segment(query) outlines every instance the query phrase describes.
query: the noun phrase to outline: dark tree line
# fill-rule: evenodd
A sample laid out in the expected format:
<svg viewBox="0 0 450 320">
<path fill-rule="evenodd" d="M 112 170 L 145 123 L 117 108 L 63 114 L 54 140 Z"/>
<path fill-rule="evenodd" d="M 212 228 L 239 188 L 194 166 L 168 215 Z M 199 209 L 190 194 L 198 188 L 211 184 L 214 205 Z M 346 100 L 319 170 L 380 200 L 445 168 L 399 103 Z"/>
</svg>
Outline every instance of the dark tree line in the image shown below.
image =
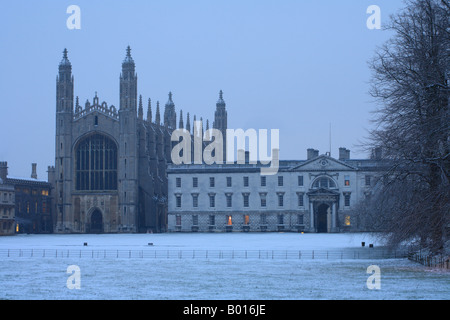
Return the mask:
<svg viewBox="0 0 450 320">
<path fill-rule="evenodd" d="M 371 148 L 381 148 L 384 162 L 389 166 L 387 172 L 381 176 L 373 192 L 360 207 L 360 220 L 373 230 L 384 231 L 391 244 L 396 245 L 403 241 L 416 239 L 435 252 L 439 252 L 444 246 L 448 236 L 450 204 L 450 115 L 449 106 L 450 92 L 449 88 L 450 66 L 450 5 L 448 0 L 408 0 L 404 9 L 390 18 L 390 24 L 384 28 L 393 33 L 390 40 L 377 50 L 374 57 L 369 63 L 373 74 L 370 94 L 377 100 L 379 107 L 374 112 L 374 128 L 371 132 L 367 146 Z"/>
</svg>

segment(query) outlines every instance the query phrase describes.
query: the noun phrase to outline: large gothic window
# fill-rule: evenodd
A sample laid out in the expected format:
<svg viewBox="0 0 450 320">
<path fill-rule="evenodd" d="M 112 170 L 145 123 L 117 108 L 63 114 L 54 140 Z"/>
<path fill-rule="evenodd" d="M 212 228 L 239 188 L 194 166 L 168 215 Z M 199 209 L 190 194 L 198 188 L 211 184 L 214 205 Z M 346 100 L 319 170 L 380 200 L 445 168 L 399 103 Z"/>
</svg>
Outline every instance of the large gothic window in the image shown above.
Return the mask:
<svg viewBox="0 0 450 320">
<path fill-rule="evenodd" d="M 110 139 L 105 136 L 99 134 L 95 134 L 87 137 L 80 141 L 75 149 L 76 159 L 75 168 L 76 190 L 83 191 L 106 191 L 117 190 L 117 157 L 118 157 L 116 144 Z"/>
</svg>

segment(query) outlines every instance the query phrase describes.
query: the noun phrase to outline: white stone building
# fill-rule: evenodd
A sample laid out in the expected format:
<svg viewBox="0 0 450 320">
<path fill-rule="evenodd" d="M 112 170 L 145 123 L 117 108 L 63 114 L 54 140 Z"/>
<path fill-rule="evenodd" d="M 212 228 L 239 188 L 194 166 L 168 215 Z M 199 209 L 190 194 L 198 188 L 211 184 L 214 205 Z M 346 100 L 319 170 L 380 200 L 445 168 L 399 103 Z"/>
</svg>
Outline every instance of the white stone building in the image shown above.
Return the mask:
<svg viewBox="0 0 450 320">
<path fill-rule="evenodd" d="M 188 165 L 168 165 L 168 230 L 173 232 L 256 231 L 335 232 L 342 232 L 358 229 L 357 220 L 354 214 L 355 204 L 369 192 L 382 168 L 379 160 L 373 159 L 350 159 L 350 151 L 344 148 L 340 148 L 339 160 L 324 154 L 319 156 L 317 149 L 308 149 L 308 160 L 280 161 L 278 174 L 270 176 L 260 175 L 261 166 L 257 164 L 207 165 L 192 164 Z"/>
</svg>

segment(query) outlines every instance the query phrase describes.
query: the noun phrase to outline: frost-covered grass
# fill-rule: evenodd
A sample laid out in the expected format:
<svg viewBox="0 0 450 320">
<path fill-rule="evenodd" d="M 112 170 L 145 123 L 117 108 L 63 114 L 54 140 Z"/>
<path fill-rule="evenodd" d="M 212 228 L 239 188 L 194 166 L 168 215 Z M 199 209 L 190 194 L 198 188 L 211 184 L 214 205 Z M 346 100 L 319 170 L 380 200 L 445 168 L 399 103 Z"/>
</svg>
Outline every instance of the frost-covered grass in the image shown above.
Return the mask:
<svg viewBox="0 0 450 320">
<path fill-rule="evenodd" d="M 201 258 L 161 259 L 119 258 L 12 257 L 0 259 L 0 299 L 199 299 L 260 299 L 265 300 L 278 299 L 282 300 L 293 299 L 450 299 L 450 273 L 428 269 L 404 259 L 365 260 L 335 259 L 328 260 L 294 259 L 208 259 Z M 210 249 L 237 250 L 332 250 L 360 248 L 361 241 L 382 245 L 369 234 L 304 234 L 282 233 L 252 234 L 232 233 L 228 234 L 149 234 L 127 235 L 24 235 L 0 238 L 0 249 L 29 248 L 67 249 L 125 249 L 130 250 L 147 249 L 149 241 L 153 243 L 152 249 L 206 250 Z M 370 275 L 366 273 L 367 266 L 376 264 L 381 269 L 381 288 L 372 290 L 367 289 L 366 281 Z M 79 265 L 81 273 L 81 289 L 67 289 L 66 282 L 69 276 L 66 272 L 68 265 Z M 84 242 L 88 243 L 87 247 L 82 246 Z"/>
</svg>

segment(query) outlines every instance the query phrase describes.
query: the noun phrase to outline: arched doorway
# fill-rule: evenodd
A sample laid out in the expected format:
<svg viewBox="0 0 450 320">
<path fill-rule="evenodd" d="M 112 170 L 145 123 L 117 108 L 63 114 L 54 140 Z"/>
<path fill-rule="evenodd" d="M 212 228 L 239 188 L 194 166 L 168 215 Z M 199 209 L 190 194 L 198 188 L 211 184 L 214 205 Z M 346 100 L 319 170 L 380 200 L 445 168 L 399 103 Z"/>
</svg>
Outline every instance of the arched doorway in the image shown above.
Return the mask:
<svg viewBox="0 0 450 320">
<path fill-rule="evenodd" d="M 103 219 L 101 211 L 99 209 L 95 209 L 92 213 L 91 215 L 90 224 L 90 233 L 103 233 Z"/>
<path fill-rule="evenodd" d="M 330 207 L 328 204 L 322 203 L 317 208 L 317 232 L 320 233 L 326 233 L 330 231 L 330 224 L 331 218 Z"/>
</svg>

